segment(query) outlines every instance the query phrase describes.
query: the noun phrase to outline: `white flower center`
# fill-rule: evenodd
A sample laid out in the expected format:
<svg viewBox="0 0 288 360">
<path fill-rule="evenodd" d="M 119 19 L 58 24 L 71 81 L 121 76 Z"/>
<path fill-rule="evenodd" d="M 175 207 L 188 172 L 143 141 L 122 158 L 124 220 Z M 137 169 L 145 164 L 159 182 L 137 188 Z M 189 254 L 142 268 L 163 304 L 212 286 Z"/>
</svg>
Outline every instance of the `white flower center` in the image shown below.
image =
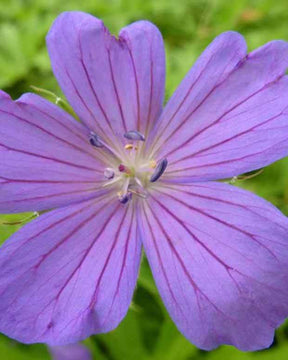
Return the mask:
<svg viewBox="0 0 288 360">
<path fill-rule="evenodd" d="M 119 156 L 115 153 L 113 149 L 106 144 L 100 137 L 93 133 L 90 138 L 90 143 L 94 146 L 104 149 L 117 158 L 117 161 L 114 160 L 112 165 L 104 169 L 104 176 L 107 181 L 103 186 L 115 188 L 119 201 L 124 204 L 132 199 L 133 195 L 146 198 L 148 194 L 148 188 L 161 177 L 166 168 L 168 163 L 166 159 L 157 162 L 153 159 L 143 155 L 142 148 L 142 142 L 146 140 L 143 135 L 136 131 L 130 131 L 123 135 L 126 138 L 133 141 L 124 146 L 124 155 L 122 160 L 119 160 Z"/>
<path fill-rule="evenodd" d="M 151 184 L 150 180 L 157 165 L 157 163 L 153 160 L 146 160 L 142 158 L 137 156 L 137 145 L 127 144 L 125 147 L 128 153 L 128 157 L 116 167 L 106 168 L 104 174 L 108 181 L 104 186 L 117 186 L 118 189 L 117 194 L 120 201 L 121 202 L 125 203 L 131 199 L 133 195 L 136 195 L 146 199 L 147 195 L 147 189 Z"/>
</svg>

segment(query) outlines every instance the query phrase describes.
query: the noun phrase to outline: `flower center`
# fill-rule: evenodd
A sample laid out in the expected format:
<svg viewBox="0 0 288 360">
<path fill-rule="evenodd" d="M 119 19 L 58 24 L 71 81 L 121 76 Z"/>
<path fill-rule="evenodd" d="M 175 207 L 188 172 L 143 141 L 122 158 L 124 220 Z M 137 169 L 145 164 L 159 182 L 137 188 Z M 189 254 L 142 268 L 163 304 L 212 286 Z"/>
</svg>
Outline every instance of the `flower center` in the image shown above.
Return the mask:
<svg viewBox="0 0 288 360">
<path fill-rule="evenodd" d="M 168 164 L 167 159 L 163 159 L 157 162 L 157 161 L 146 156 L 143 156 L 142 145 L 145 140 L 145 136 L 138 132 L 133 130 L 124 134 L 124 137 L 130 142 L 124 145 L 124 157 L 122 154 L 118 154 L 115 150 L 104 142 L 99 136 L 94 133 L 91 133 L 90 138 L 91 145 L 102 149 L 112 155 L 113 160 L 109 166 L 104 169 L 104 178 L 107 180 L 103 186 L 115 188 L 119 201 L 124 204 L 130 201 L 135 196 L 142 198 L 146 198 L 148 195 L 148 188 L 161 177 L 165 170 Z"/>
</svg>

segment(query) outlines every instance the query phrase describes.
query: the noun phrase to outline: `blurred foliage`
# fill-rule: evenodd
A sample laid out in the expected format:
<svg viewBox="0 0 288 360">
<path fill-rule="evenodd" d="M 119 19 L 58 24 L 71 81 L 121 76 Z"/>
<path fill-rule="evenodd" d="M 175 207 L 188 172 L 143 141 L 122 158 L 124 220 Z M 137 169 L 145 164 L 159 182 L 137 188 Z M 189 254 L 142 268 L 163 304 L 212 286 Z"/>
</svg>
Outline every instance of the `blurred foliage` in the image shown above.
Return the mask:
<svg viewBox="0 0 288 360">
<path fill-rule="evenodd" d="M 171 95 L 177 85 L 206 45 L 217 35 L 226 30 L 235 30 L 240 32 L 246 37 L 249 49 L 257 47 L 272 39 L 288 39 L 288 20 L 287 1 L 263 0 L 144 0 L 65 0 L 0 0 L 0 87 L 8 92 L 15 98 L 28 91 L 31 84 L 61 94 L 50 68 L 50 64 L 45 45 L 45 35 L 58 14 L 66 10 L 82 10 L 102 18 L 112 32 L 116 33 L 125 25 L 139 19 L 147 19 L 155 23 L 160 29 L 164 37 L 167 55 L 167 98 Z M 277 332 L 274 344 L 270 349 L 254 353 L 244 353 L 226 345 L 209 353 L 199 350 L 192 345 L 179 333 L 167 314 L 158 294 L 146 259 L 143 258 L 140 276 L 133 303 L 126 318 L 114 332 L 95 336 L 85 341 L 96 360 L 187 360 L 201 359 L 212 360 L 224 359 L 245 360 L 286 360 L 288 352 L 288 328 L 284 325 Z M 264 169 L 263 174 L 239 184 L 266 198 L 288 215 L 288 160 L 284 159 Z M 0 358 L 4 360 L 20 360 L 49 359 L 45 345 L 22 345 L 3 336 L 0 339 Z M 0 240 L 3 241 L 22 225 L 1 225 Z M 16 222 L 28 216 L 26 214 L 0 216 L 0 222 L 11 221 Z"/>
</svg>

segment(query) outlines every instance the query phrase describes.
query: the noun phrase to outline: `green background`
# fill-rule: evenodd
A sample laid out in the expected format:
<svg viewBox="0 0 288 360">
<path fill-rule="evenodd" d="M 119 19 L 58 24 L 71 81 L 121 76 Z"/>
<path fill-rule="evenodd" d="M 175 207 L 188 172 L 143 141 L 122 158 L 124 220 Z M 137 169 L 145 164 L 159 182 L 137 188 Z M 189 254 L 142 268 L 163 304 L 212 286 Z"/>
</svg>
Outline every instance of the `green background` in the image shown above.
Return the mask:
<svg viewBox="0 0 288 360">
<path fill-rule="evenodd" d="M 0 87 L 16 98 L 22 93 L 29 91 L 29 86 L 33 85 L 51 90 L 62 95 L 52 74 L 45 44 L 45 36 L 52 22 L 59 13 L 66 10 L 83 10 L 101 18 L 114 34 L 122 27 L 136 20 L 147 19 L 155 23 L 160 29 L 164 38 L 167 56 L 167 75 L 166 98 L 168 98 L 201 52 L 214 37 L 225 30 L 235 30 L 240 32 L 246 37 L 249 49 L 253 49 L 272 39 L 281 39 L 288 40 L 288 1 L 272 0 L 193 0 L 65 0 L 0 0 Z M 253 353 L 243 353 L 230 346 L 224 346 L 211 352 L 204 352 L 191 345 L 176 329 L 162 304 L 153 281 L 146 259 L 143 258 L 139 281 L 131 307 L 126 318 L 116 330 L 108 334 L 94 336 L 84 342 L 92 350 L 94 360 L 186 360 L 201 359 L 211 360 L 224 359 L 263 360 L 288 358 L 288 326 L 284 324 L 277 332 L 274 343 L 270 349 Z M 284 159 L 264 169 L 263 173 L 252 179 L 235 183 L 249 189 L 266 198 L 288 215 L 288 160 Z M 49 359 L 49 355 L 44 345 L 22 345 L 1 335 L 0 340 L 0 360 Z M 20 226 L 1 224 L 0 239 L 2 242 Z M 27 215 L 0 215 L 0 223 L 22 219 Z"/>
</svg>

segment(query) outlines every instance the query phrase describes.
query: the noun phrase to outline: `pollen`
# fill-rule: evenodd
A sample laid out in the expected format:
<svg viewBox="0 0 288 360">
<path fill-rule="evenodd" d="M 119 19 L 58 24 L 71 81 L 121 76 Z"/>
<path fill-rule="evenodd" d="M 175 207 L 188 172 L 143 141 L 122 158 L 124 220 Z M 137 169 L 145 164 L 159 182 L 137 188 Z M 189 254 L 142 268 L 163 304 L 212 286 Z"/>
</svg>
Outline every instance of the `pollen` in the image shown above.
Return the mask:
<svg viewBox="0 0 288 360">
<path fill-rule="evenodd" d="M 133 144 L 126 144 L 124 148 L 127 150 L 132 150 L 134 148 Z"/>
<path fill-rule="evenodd" d="M 150 168 L 152 168 L 152 169 L 156 168 L 157 164 L 157 162 L 155 160 L 151 160 L 149 163 Z"/>
<path fill-rule="evenodd" d="M 125 150 L 133 150 L 133 148 L 136 152 L 138 149 L 139 148 L 135 145 L 131 144 L 127 144 L 124 146 Z"/>
</svg>

